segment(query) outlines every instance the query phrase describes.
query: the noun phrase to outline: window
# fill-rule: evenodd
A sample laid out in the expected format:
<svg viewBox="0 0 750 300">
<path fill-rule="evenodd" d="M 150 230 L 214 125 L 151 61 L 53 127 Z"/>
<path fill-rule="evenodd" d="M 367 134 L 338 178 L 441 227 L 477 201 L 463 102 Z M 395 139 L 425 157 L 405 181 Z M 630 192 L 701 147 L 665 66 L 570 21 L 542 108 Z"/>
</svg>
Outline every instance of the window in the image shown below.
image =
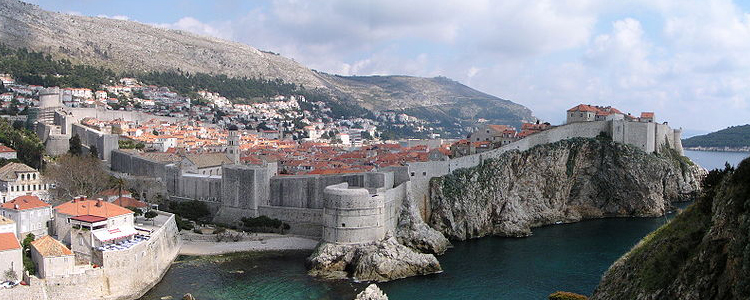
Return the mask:
<svg viewBox="0 0 750 300">
<path fill-rule="evenodd" d="M 414 177 L 412 176 L 415 176 L 415 172 L 411 172 L 410 175 L 410 176 Z"/>
<path fill-rule="evenodd" d="M 422 176 L 426 176 L 426 172 L 421 173 L 424 175 Z"/>
<path fill-rule="evenodd" d="M 342 222 L 341 227 L 345 227 L 345 223 L 343 223 Z"/>
</svg>

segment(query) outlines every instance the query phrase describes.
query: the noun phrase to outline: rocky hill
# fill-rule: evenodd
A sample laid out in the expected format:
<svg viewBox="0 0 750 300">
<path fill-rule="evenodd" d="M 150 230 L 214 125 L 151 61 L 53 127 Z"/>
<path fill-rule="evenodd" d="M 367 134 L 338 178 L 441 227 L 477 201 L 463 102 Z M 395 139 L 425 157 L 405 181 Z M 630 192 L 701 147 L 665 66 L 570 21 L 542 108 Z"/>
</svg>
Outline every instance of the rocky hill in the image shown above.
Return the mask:
<svg viewBox="0 0 750 300">
<path fill-rule="evenodd" d="M 461 240 L 491 235 L 518 237 L 531 235 L 531 228 L 559 222 L 575 222 L 583 219 L 616 216 L 660 216 L 671 208 L 671 202 L 692 199 L 699 188 L 699 178 L 702 170 L 687 159 L 671 151 L 661 155 L 648 154 L 632 146 L 601 139 L 577 138 L 538 146 L 522 152 L 516 151 L 507 152 L 476 167 L 456 170 L 452 174 L 434 179 L 431 183 L 431 214 L 428 224 L 450 238 Z"/>
<path fill-rule="evenodd" d="M 402 76 L 344 77 L 314 71 L 288 58 L 273 53 L 261 51 L 248 45 L 180 31 L 157 28 L 137 22 L 94 17 L 78 16 L 46 11 L 37 6 L 14 0 L 0 0 L 0 41 L 10 47 L 23 48 L 52 54 L 56 57 L 69 59 L 75 63 L 107 67 L 117 71 L 150 71 L 179 70 L 195 73 L 222 74 L 238 77 L 250 77 L 268 79 L 281 79 L 286 82 L 299 84 L 311 89 L 321 89 L 340 99 L 355 102 L 364 107 L 375 111 L 386 110 L 395 110 L 436 122 L 471 123 L 478 118 L 484 118 L 496 123 L 517 124 L 522 120 L 533 120 L 530 110 L 518 104 L 479 92 L 457 82 L 443 78 L 425 78 Z"/>
<path fill-rule="evenodd" d="M 614 263 L 606 273 L 591 298 L 595 300 L 614 299 L 750 299 L 750 159 L 745 159 L 737 168 L 711 171 L 703 182 L 704 191 L 698 200 L 670 222 L 646 237 L 628 253 Z"/>
<path fill-rule="evenodd" d="M 682 141 L 683 146 L 687 148 L 714 148 L 721 149 L 725 148 L 734 149 L 750 148 L 750 124 L 733 126 L 718 131 L 703 135 L 691 137 Z"/>
</svg>

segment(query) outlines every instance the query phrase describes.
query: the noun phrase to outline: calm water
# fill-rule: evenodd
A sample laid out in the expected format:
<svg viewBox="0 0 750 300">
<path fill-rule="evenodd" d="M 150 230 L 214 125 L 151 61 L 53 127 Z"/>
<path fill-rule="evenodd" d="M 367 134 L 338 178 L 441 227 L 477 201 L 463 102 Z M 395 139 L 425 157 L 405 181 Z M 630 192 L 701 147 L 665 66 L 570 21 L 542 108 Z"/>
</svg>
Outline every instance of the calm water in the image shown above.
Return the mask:
<svg viewBox="0 0 750 300">
<path fill-rule="evenodd" d="M 666 218 L 618 218 L 585 221 L 579 223 L 535 228 L 533 236 L 526 238 L 504 238 L 490 237 L 464 242 L 455 242 L 453 248 L 439 258 L 444 273 L 399 280 L 379 285 L 391 299 L 542 299 L 554 291 L 563 290 L 586 294 L 591 293 L 608 267 L 645 235 L 664 224 Z M 351 299 L 366 285 L 344 281 L 328 281 L 315 279 L 306 275 L 304 260 L 310 251 L 231 255 L 205 258 L 182 257 L 166 274 L 163 280 L 141 299 L 156 300 L 169 295 L 176 299 L 189 292 L 201 300 L 258 299 Z M 746 153 L 686 151 L 687 156 L 707 169 L 723 167 L 725 160 L 735 165 L 750 154 Z"/>
<path fill-rule="evenodd" d="M 735 167 L 739 162 L 748 157 L 750 153 L 746 152 L 726 152 L 704 151 L 695 151 L 685 150 L 685 155 L 698 164 L 709 170 L 719 168 L 723 169 L 726 162 L 728 162 Z"/>
</svg>

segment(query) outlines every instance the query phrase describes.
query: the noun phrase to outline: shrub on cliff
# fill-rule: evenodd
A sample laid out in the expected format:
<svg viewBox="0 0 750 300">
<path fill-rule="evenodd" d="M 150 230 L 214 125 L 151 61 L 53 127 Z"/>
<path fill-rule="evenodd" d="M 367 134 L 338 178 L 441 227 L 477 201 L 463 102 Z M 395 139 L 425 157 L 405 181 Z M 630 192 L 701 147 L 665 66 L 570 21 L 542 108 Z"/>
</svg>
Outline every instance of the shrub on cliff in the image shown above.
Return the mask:
<svg viewBox="0 0 750 300">
<path fill-rule="evenodd" d="M 548 299 L 551 300 L 585 300 L 589 299 L 586 296 L 574 293 L 568 292 L 559 291 L 549 295 Z"/>
</svg>

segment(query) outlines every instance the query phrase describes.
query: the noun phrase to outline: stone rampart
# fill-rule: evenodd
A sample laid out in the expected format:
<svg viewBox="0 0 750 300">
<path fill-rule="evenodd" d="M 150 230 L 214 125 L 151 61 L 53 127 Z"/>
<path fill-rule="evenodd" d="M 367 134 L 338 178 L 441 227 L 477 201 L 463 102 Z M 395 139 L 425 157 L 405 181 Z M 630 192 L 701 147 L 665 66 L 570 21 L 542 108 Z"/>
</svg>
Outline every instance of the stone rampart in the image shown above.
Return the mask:
<svg viewBox="0 0 750 300">
<path fill-rule="evenodd" d="M 72 124 L 71 128 L 72 132 L 71 136 L 78 135 L 83 145 L 89 148 L 95 145 L 100 159 L 109 161 L 113 150 L 119 149 L 119 135 L 107 134 L 80 124 Z"/>
<path fill-rule="evenodd" d="M 68 276 L 44 279 L 30 278 L 30 286 L 19 286 L 10 290 L 0 290 L 0 299 L 36 300 L 40 299 L 49 300 L 69 300 L 90 299 L 113 300 L 127 300 L 139 298 L 159 282 L 179 253 L 180 242 L 177 236 L 178 232 L 174 215 L 162 212 L 157 212 L 162 216 L 167 216 L 167 221 L 160 227 L 152 232 L 149 240 L 126 250 L 97 252 L 97 256 L 105 262 L 101 268 L 89 268 Z"/>
<path fill-rule="evenodd" d="M 364 243 L 383 239 L 385 235 L 385 194 L 370 194 L 366 188 L 350 188 L 347 182 L 326 187 L 323 214 L 323 242 L 347 244 L 352 243 Z"/>
</svg>

